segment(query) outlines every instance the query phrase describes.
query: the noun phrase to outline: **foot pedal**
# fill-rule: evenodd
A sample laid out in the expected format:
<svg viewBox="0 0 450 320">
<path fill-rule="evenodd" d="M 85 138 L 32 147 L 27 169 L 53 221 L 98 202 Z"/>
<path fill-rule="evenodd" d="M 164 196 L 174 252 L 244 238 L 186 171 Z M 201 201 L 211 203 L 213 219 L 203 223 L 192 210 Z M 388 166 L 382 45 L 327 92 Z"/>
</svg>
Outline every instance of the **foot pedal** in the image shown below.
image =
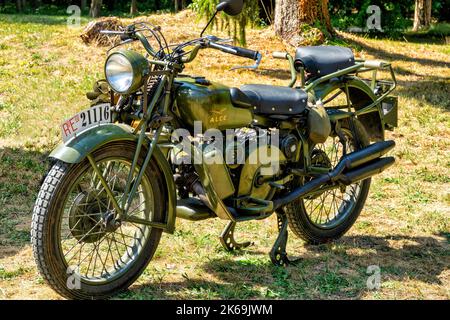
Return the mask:
<svg viewBox="0 0 450 320">
<path fill-rule="evenodd" d="M 280 184 L 278 184 L 274 182 L 269 182 L 269 185 L 274 188 L 281 190 L 284 190 L 285 188 L 285 186 Z"/>
<path fill-rule="evenodd" d="M 254 243 L 251 242 L 237 243 L 234 237 L 234 231 L 236 226 L 236 222 L 232 221 L 230 221 L 227 225 L 223 231 L 220 236 L 220 241 L 222 245 L 226 250 L 232 252 L 230 251 L 239 250 L 250 246 Z"/>
</svg>

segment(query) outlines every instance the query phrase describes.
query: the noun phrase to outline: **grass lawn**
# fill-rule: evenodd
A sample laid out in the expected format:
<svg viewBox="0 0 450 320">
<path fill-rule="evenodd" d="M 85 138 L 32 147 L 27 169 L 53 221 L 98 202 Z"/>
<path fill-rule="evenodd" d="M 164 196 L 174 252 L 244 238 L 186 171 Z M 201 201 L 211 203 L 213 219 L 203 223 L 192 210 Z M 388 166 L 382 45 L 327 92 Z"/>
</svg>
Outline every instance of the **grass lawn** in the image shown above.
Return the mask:
<svg viewBox="0 0 450 320">
<path fill-rule="evenodd" d="M 397 160 L 396 166 L 374 179 L 368 203 L 360 218 L 350 232 L 338 242 L 318 247 L 306 246 L 291 234 L 287 251 L 301 259 L 298 265 L 282 268 L 272 267 L 268 254 L 276 236 L 275 219 L 238 225 L 237 239 L 255 241 L 254 247 L 230 255 L 221 248 L 218 237 L 226 222 L 217 220 L 194 223 L 178 220 L 175 235 L 164 235 L 153 261 L 129 291 L 118 297 L 128 299 L 287 299 L 450 299 L 450 46 L 440 42 L 377 40 L 341 33 L 342 37 L 357 50 L 359 56 L 393 61 L 399 82 L 397 93 L 400 98 L 400 127 L 387 136 L 396 140 L 397 146 L 393 154 Z M 85 92 L 90 90 L 94 81 L 103 77 L 102 69 L 107 48 L 85 46 L 79 37 L 82 28 L 68 28 L 64 17 L 12 16 L 0 15 L 0 299 L 55 299 L 59 298 L 43 281 L 36 269 L 29 242 L 29 233 L 32 209 L 41 179 L 47 167 L 45 160 L 48 154 L 61 140 L 59 126 L 62 120 L 88 106 Z M 206 76 L 210 79 L 234 86 L 246 83 L 287 84 L 290 78 L 286 63 L 271 58 L 271 51 L 287 50 L 270 29 L 248 30 L 248 46 L 261 52 L 265 56 L 258 71 L 229 71 L 230 67 L 249 63 L 249 61 L 214 51 L 205 52 L 187 68 L 186 73 Z M 198 36 L 204 22 L 197 22 L 189 10 L 176 15 L 166 14 L 147 17 L 151 22 L 161 25 L 170 42 L 180 41 Z M 381 268 L 381 289 L 374 291 L 367 289 L 367 268 L 373 264 Z"/>
</svg>

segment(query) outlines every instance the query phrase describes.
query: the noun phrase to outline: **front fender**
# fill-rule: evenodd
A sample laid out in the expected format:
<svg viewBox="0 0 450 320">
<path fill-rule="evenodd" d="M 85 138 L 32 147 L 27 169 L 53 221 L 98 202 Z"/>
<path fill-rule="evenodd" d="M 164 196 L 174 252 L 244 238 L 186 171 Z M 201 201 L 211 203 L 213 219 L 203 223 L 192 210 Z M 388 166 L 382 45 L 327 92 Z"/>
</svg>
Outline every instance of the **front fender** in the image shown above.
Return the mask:
<svg viewBox="0 0 450 320">
<path fill-rule="evenodd" d="M 87 155 L 108 143 L 116 141 L 137 141 L 138 137 L 133 132 L 133 128 L 127 125 L 121 124 L 104 124 L 87 130 L 76 137 L 60 145 L 50 153 L 49 157 L 55 159 L 71 164 L 79 163 L 85 159 Z M 166 158 L 158 146 L 156 146 L 152 156 L 155 160 L 164 176 L 166 184 L 166 189 L 168 197 L 168 207 L 166 221 L 164 231 L 170 233 L 174 233 L 176 214 L 176 194 L 172 171 Z M 146 139 L 146 145 L 150 141 Z"/>
<path fill-rule="evenodd" d="M 78 136 L 64 143 L 60 144 L 57 148 L 53 150 L 49 157 L 60 160 L 67 163 L 73 164 L 81 162 L 85 157 L 93 151 L 110 142 L 127 140 L 132 141 L 137 140 L 136 136 L 132 134 L 132 128 L 126 125 L 120 124 L 106 124 L 91 128 L 85 131 Z"/>
</svg>

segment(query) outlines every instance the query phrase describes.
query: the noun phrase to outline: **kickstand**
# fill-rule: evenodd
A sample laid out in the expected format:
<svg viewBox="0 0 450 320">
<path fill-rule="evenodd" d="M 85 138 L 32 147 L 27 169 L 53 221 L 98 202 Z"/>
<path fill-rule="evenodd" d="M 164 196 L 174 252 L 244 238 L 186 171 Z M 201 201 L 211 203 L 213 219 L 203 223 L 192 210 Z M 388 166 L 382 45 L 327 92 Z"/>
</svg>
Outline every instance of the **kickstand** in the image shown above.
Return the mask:
<svg viewBox="0 0 450 320">
<path fill-rule="evenodd" d="M 274 244 L 270 253 L 270 257 L 273 264 L 277 266 L 286 266 L 290 264 L 295 264 L 300 259 L 293 260 L 289 260 L 287 255 L 286 248 L 288 237 L 288 220 L 286 214 L 277 212 L 277 219 L 279 234 Z"/>
<path fill-rule="evenodd" d="M 234 237 L 234 231 L 236 226 L 236 222 L 232 221 L 230 221 L 227 225 L 222 232 L 220 236 L 220 241 L 222 245 L 227 251 L 240 250 L 240 249 L 248 247 L 253 244 L 252 242 L 248 242 L 240 243 L 236 242 L 235 238 Z"/>
</svg>

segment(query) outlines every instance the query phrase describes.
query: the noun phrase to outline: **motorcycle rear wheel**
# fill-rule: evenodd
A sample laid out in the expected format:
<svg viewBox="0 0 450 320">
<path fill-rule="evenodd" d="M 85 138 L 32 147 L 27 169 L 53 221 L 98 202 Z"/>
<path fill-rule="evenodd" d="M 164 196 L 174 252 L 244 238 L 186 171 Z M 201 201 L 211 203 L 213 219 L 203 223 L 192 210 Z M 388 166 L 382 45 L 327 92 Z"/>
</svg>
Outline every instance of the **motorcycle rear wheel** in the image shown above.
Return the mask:
<svg viewBox="0 0 450 320">
<path fill-rule="evenodd" d="M 316 245 L 330 242 L 341 238 L 354 224 L 361 212 L 365 204 L 370 188 L 371 180 L 370 178 L 347 187 L 343 190 L 337 189 L 327 191 L 314 197 L 299 199 L 287 205 L 284 209 L 288 218 L 290 228 L 296 236 L 300 238 L 309 244 Z M 348 140 L 347 145 L 347 152 L 351 152 L 359 150 L 369 145 L 370 143 L 368 136 L 363 126 L 358 120 L 354 120 L 352 125 L 349 120 L 345 120 L 341 122 L 342 131 Z M 317 161 L 330 165 L 334 168 L 342 154 L 338 154 L 342 147 L 338 137 L 330 137 L 323 146 L 316 146 L 312 152 L 315 153 Z M 340 144 L 340 146 L 329 147 Z M 301 180 L 297 183 L 301 184 Z"/>
<path fill-rule="evenodd" d="M 69 299 L 105 299 L 126 289 L 140 276 L 154 255 L 160 240 L 162 230 L 126 222 L 110 224 L 114 219 L 112 203 L 95 175 L 89 161 L 86 159 L 80 163 L 72 165 L 59 161 L 53 165 L 42 185 L 34 207 L 31 231 L 31 238 L 34 256 L 39 270 L 45 281 L 59 294 Z M 92 154 L 96 163 L 103 173 L 118 202 L 123 194 L 123 187 L 135 153 L 135 144 L 130 142 L 115 142 L 104 146 Z M 151 219 L 157 222 L 162 222 L 165 211 L 165 191 L 162 174 L 154 161 L 150 161 L 131 206 L 130 213 L 142 218 Z M 140 156 L 136 170 L 139 170 L 144 160 L 144 156 Z"/>
</svg>

